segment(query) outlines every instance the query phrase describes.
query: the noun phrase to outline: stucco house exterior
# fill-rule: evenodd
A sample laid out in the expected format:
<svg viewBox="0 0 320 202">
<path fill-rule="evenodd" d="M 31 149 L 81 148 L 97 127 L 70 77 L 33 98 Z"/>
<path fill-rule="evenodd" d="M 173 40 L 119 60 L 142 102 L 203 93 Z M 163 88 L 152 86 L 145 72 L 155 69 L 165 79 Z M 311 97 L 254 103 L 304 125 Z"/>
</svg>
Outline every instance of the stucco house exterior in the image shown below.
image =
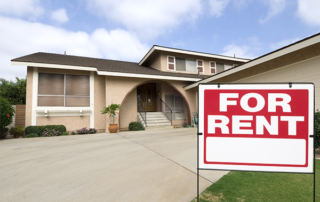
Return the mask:
<svg viewBox="0 0 320 202">
<path fill-rule="evenodd" d="M 65 55 L 46 53 L 36 53 L 11 60 L 12 65 L 27 66 L 26 126 L 35 125 L 62 124 L 66 126 L 68 131 L 86 127 L 94 127 L 100 131 L 108 131 L 109 120 L 105 115 L 101 115 L 100 109 L 113 103 L 123 105 L 117 120 L 120 130 L 126 130 L 131 121 L 141 121 L 147 129 L 156 129 L 170 127 L 184 123 L 191 124 L 192 114 L 197 112 L 197 87 L 198 83 L 221 82 L 300 82 L 304 81 L 313 82 L 316 87 L 315 93 L 316 97 L 315 104 L 316 109 L 320 109 L 320 91 L 317 87 L 320 83 L 320 33 L 302 40 L 252 60 L 171 48 L 154 45 L 138 63 Z"/>
</svg>

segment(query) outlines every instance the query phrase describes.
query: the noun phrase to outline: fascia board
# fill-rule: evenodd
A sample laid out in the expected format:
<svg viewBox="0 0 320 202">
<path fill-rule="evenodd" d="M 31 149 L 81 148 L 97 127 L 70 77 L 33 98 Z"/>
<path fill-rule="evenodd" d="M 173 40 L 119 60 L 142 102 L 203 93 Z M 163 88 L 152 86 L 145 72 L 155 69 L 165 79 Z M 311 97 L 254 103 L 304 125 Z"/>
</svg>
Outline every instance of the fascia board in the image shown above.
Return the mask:
<svg viewBox="0 0 320 202">
<path fill-rule="evenodd" d="M 98 71 L 98 75 L 113 76 L 126 77 L 143 78 L 161 79 L 166 80 L 173 80 L 190 81 L 199 81 L 202 79 L 194 78 L 181 77 L 165 76 L 152 75 L 144 74 L 140 74 L 126 73 L 112 72 Z"/>
<path fill-rule="evenodd" d="M 65 69 L 77 70 L 90 71 L 97 71 L 97 68 L 91 67 L 74 66 L 68 65 L 61 65 L 53 64 L 39 63 L 23 62 L 11 61 L 11 65 L 29 66 L 36 67 L 52 68 Z"/>
<path fill-rule="evenodd" d="M 184 50 L 174 49 L 163 47 L 154 46 L 148 53 L 148 54 L 144 56 L 144 58 L 140 61 L 139 65 L 142 65 L 145 60 L 156 50 L 171 52 L 192 55 L 206 57 L 218 59 L 228 60 L 232 61 L 245 62 L 247 62 L 251 60 L 236 58 L 228 57 L 224 56 L 214 55 L 206 53 L 202 53 L 190 51 Z"/>
<path fill-rule="evenodd" d="M 318 35 L 318 36 L 294 45 L 288 47 L 265 56 L 255 60 L 251 61 L 240 66 L 232 69 L 230 69 L 215 76 L 210 77 L 199 82 L 184 87 L 185 91 L 195 87 L 200 83 L 207 83 L 218 79 L 229 75 L 249 68 L 257 65 L 271 60 L 284 55 L 298 50 L 320 42 L 320 35 Z"/>
</svg>

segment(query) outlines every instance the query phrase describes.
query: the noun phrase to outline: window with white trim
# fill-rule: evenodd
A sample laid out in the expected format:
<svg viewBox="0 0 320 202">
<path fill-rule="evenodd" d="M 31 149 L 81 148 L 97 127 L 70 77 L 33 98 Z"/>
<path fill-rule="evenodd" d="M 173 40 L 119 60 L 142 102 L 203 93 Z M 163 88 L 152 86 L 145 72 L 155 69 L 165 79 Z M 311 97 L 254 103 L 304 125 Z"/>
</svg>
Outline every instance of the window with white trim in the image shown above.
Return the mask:
<svg viewBox="0 0 320 202">
<path fill-rule="evenodd" d="M 175 57 L 173 56 L 167 56 L 167 64 L 168 64 L 167 68 L 168 70 L 172 70 L 172 71 L 176 70 L 175 63 Z"/>
<path fill-rule="evenodd" d="M 197 69 L 199 73 L 204 73 L 204 61 L 202 60 L 197 60 Z"/>
<path fill-rule="evenodd" d="M 38 90 L 38 101 L 37 105 L 39 106 L 72 107 L 90 107 L 90 79 L 89 75 L 78 75 L 66 74 L 44 73 L 39 73 Z"/>
<path fill-rule="evenodd" d="M 210 70 L 210 74 L 216 74 L 216 62 L 212 61 L 209 62 Z"/>
</svg>

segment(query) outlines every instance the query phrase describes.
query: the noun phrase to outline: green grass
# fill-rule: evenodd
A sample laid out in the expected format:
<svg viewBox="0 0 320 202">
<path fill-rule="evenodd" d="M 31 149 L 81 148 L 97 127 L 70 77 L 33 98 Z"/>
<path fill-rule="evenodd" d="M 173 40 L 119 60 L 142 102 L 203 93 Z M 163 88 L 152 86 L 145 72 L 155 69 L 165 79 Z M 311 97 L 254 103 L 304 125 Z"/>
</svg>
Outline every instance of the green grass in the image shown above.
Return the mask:
<svg viewBox="0 0 320 202">
<path fill-rule="evenodd" d="M 265 201 L 290 202 L 313 202 L 313 174 L 300 174 L 278 173 L 249 172 L 231 171 L 209 187 L 200 195 L 200 202 L 224 201 L 231 202 L 240 202 L 244 201 L 247 202 L 256 201 L 267 202 Z M 320 160 L 316 160 L 316 201 L 320 201 Z M 197 202 L 196 198 L 192 201 Z"/>
</svg>

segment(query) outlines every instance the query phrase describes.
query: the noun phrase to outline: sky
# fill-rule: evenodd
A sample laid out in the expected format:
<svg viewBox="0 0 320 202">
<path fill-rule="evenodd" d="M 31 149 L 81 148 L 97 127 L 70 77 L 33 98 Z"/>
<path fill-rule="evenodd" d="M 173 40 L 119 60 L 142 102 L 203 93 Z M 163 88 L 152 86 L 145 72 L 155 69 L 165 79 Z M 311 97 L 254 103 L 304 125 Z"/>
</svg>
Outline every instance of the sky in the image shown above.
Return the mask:
<svg viewBox="0 0 320 202">
<path fill-rule="evenodd" d="M 0 0 L 0 77 L 9 80 L 15 80 L 15 77 L 26 78 L 26 67 L 10 65 L 12 59 L 38 52 L 45 52 L 63 54 L 65 50 L 68 55 L 73 55 L 108 59 L 135 62 L 139 62 L 152 46 L 156 45 L 208 53 L 239 57 L 252 59 L 260 56 L 307 37 L 320 32 L 320 0 L 315 0 L 76 0 Z"/>
</svg>

